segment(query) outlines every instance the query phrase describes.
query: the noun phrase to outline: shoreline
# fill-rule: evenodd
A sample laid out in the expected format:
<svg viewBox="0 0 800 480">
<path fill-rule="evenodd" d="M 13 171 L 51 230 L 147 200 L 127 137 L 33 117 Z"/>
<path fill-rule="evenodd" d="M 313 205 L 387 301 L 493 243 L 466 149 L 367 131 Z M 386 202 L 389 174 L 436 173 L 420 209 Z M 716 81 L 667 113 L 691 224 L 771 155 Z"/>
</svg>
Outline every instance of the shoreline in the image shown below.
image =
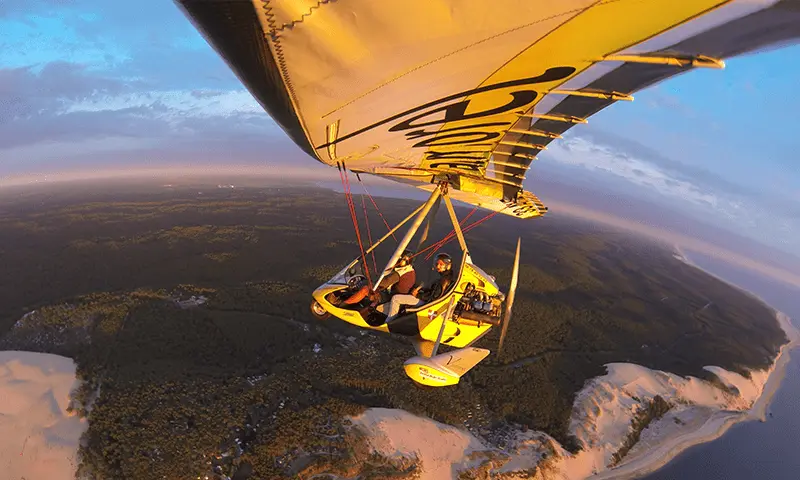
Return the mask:
<svg viewBox="0 0 800 480">
<path fill-rule="evenodd" d="M 731 426 L 744 420 L 747 415 L 743 413 L 715 412 L 705 424 L 698 429 L 675 438 L 648 452 L 640 458 L 634 459 L 617 467 L 605 470 L 592 477 L 598 479 L 628 479 L 635 478 L 655 472 L 666 465 L 682 452 L 696 445 L 709 442 L 720 438 Z"/>
<path fill-rule="evenodd" d="M 760 395 L 748 410 L 740 412 L 721 411 L 715 412 L 699 429 L 668 439 L 662 444 L 640 456 L 611 469 L 601 471 L 591 477 L 599 480 L 612 478 L 627 479 L 638 477 L 652 473 L 663 467 L 680 454 L 693 446 L 713 441 L 721 437 L 735 424 L 752 420 L 766 421 L 767 409 L 784 378 L 791 357 L 790 352 L 800 345 L 800 331 L 786 314 L 775 309 L 755 294 L 718 276 L 699 267 L 690 260 L 679 246 L 675 245 L 676 259 L 738 289 L 762 302 L 774 311 L 776 320 L 786 335 L 789 341 L 781 347 L 773 363 L 772 369 Z"/>
<path fill-rule="evenodd" d="M 782 346 L 775 361 L 774 366 L 761 394 L 749 410 L 741 412 L 719 411 L 714 413 L 700 428 L 672 438 L 655 448 L 640 456 L 611 469 L 604 470 L 591 477 L 599 480 L 612 478 L 629 479 L 652 473 L 666 465 L 684 451 L 696 445 L 713 441 L 721 437 L 735 424 L 751 420 L 765 421 L 767 408 L 785 375 L 790 358 L 790 351 L 797 347 L 800 333 L 783 313 L 778 312 L 776 317 L 791 341 Z"/>
<path fill-rule="evenodd" d="M 512 473 L 508 468 L 536 468 L 535 478 L 540 480 L 615 479 L 641 478 L 662 468 L 687 449 L 720 438 L 734 425 L 751 420 L 766 421 L 768 407 L 786 375 L 793 349 L 800 345 L 800 330 L 792 324 L 791 319 L 752 293 L 733 285 L 738 290 L 766 304 L 787 338 L 766 369 L 751 370 L 753 377 L 747 378 L 718 367 L 704 367 L 724 381 L 740 389 L 738 395 L 730 396 L 717 387 L 695 377 L 683 377 L 667 372 L 654 371 L 640 365 L 624 363 L 607 365 L 608 373 L 586 383 L 587 396 L 581 400 L 589 408 L 590 415 L 577 417 L 575 425 L 587 447 L 575 454 L 565 451 L 560 444 L 543 432 L 529 432 L 515 438 L 507 447 L 499 448 L 486 444 L 469 432 L 400 410 L 369 409 L 353 421 L 363 428 L 372 448 L 386 456 L 417 457 L 422 463 L 421 479 L 457 478 L 459 472 L 476 468 L 475 474 Z M 629 428 L 634 400 L 639 403 L 640 390 L 647 396 L 667 394 L 688 402 L 648 426 L 637 444 L 618 466 L 607 468 L 610 452 L 618 449 L 624 435 L 620 432 Z M 486 463 L 496 452 L 507 458 L 499 467 Z M 676 258 L 691 266 L 712 275 L 694 264 L 677 249 Z M 552 453 L 556 454 L 544 464 L 539 463 Z"/>
<path fill-rule="evenodd" d="M 538 468 L 534 478 L 542 480 L 634 479 L 653 473 L 666 465 L 680 454 L 691 447 L 718 439 L 737 423 L 758 419 L 765 421 L 767 408 L 783 379 L 790 360 L 790 351 L 800 345 L 800 332 L 785 314 L 777 312 L 776 317 L 790 341 L 782 345 L 771 367 L 765 371 L 768 375 L 759 395 L 753 399 L 748 409 L 737 411 L 717 409 L 709 413 L 702 413 L 710 407 L 701 403 L 684 410 L 704 415 L 705 419 L 684 431 L 678 430 L 661 437 L 662 441 L 654 442 L 613 468 L 599 467 L 595 451 L 584 450 L 574 455 L 564 451 L 560 444 L 543 432 L 530 432 L 520 437 L 511 450 L 493 448 L 470 433 L 451 425 L 444 424 L 397 409 L 369 408 L 351 420 L 367 435 L 370 447 L 375 451 L 390 457 L 416 458 L 423 465 L 420 480 L 431 480 L 445 478 L 456 479 L 459 472 L 481 467 L 482 462 L 499 452 L 509 458 L 497 471 L 487 470 L 483 473 L 513 473 L 504 469 L 511 465 L 534 469 L 554 448 L 560 455 L 544 470 Z"/>
</svg>

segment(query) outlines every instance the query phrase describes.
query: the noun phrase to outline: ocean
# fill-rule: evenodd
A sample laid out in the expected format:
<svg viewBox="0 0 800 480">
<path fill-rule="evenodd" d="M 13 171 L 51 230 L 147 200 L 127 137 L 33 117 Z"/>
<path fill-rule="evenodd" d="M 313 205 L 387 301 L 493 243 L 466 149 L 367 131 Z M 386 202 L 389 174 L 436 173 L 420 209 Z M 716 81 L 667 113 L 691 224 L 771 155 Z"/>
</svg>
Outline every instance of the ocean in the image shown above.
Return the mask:
<svg viewBox="0 0 800 480">
<path fill-rule="evenodd" d="M 712 442 L 695 446 L 685 451 L 661 469 L 642 478 L 649 480 L 675 480 L 692 479 L 715 480 L 800 480 L 800 347 L 790 352 L 790 362 L 780 386 L 767 409 L 766 422 L 752 421 L 740 423 L 734 426 L 720 438 Z M 800 290 L 778 281 L 769 279 L 709 257 L 688 251 L 684 251 L 689 260 L 699 267 L 762 298 L 769 305 L 787 314 L 796 326 L 800 326 Z"/>
</svg>

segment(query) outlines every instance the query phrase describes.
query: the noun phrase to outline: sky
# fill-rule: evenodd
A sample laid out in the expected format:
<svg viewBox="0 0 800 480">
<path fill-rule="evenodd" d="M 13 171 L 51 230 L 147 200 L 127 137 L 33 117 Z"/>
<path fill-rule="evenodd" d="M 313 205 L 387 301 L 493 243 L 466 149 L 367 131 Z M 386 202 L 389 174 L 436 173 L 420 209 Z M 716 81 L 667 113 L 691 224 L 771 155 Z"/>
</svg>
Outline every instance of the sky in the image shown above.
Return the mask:
<svg viewBox="0 0 800 480">
<path fill-rule="evenodd" d="M 275 124 L 170 0 L 119 2 L 104 0 L 1 0 L 0 5 L 0 157 L 0 181 L 21 176 L 56 176 L 62 172 L 209 165 L 288 165 L 318 170 L 326 168 L 304 155 Z M 621 102 L 591 117 L 588 125 L 577 126 L 543 152 L 528 177 L 526 187 L 535 192 L 542 178 L 558 178 L 564 185 L 563 192 L 569 201 L 570 188 L 588 185 L 611 194 L 623 194 L 697 219 L 800 257 L 800 163 L 795 159 L 800 143 L 795 133 L 798 126 L 800 63 L 800 46 L 791 46 L 728 60 L 725 70 L 696 70 L 635 94 L 635 102 Z"/>
</svg>

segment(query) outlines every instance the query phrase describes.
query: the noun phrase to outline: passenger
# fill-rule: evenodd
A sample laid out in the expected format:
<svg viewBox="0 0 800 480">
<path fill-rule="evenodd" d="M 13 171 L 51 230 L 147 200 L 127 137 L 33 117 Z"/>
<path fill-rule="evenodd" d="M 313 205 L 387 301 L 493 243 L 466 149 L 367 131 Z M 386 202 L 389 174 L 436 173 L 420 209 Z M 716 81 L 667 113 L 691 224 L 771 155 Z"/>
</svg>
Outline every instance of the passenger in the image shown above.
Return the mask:
<svg viewBox="0 0 800 480">
<path fill-rule="evenodd" d="M 373 301 L 378 301 L 380 293 L 386 291 L 391 295 L 404 294 L 408 294 L 414 286 L 416 281 L 416 274 L 411 261 L 413 257 L 413 253 L 409 250 L 404 250 L 390 274 L 386 275 L 379 285 L 375 288 L 373 292 L 369 292 L 369 286 L 366 285 L 342 302 L 343 305 L 350 305 L 360 303 L 368 294 Z"/>
<path fill-rule="evenodd" d="M 416 273 L 412 264 L 413 253 L 409 250 L 404 250 L 394 267 L 393 271 L 385 277 L 375 289 L 375 292 L 388 291 L 392 294 L 408 294 L 414 286 L 416 281 Z"/>
</svg>

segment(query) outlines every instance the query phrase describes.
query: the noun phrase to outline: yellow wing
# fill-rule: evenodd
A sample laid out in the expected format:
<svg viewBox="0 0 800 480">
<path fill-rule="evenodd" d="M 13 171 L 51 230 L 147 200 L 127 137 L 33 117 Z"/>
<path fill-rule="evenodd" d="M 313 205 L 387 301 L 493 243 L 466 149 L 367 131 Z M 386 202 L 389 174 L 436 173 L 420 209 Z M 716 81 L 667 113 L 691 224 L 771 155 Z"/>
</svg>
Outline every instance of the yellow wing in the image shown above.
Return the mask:
<svg viewBox="0 0 800 480">
<path fill-rule="evenodd" d="M 304 151 L 330 166 L 342 162 L 351 170 L 379 175 L 427 189 L 438 179 L 449 179 L 455 199 L 523 218 L 543 215 L 547 207 L 521 187 L 533 158 L 569 128 L 617 100 L 632 100 L 632 92 L 693 68 L 722 68 L 724 58 L 800 38 L 800 0 L 731 0 L 363 0 L 176 0 L 259 102 Z"/>
</svg>

